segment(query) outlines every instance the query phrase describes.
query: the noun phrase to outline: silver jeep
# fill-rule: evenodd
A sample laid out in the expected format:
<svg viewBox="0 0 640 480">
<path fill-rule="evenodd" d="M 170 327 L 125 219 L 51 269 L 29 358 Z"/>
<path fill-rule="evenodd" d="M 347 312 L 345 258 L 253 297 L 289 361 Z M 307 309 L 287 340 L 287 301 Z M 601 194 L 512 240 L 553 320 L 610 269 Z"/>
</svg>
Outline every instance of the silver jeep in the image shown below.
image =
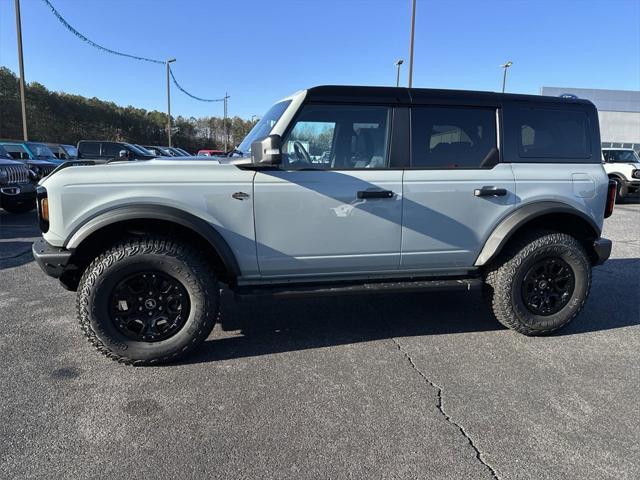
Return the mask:
<svg viewBox="0 0 640 480">
<path fill-rule="evenodd" d="M 612 213 L 616 192 L 601 164 L 597 109 L 586 100 L 478 92 L 378 87 L 323 86 L 301 91 L 275 104 L 236 149 L 235 157 L 224 160 L 155 160 L 62 167 L 41 182 L 36 195 L 43 238 L 34 243 L 33 254 L 43 270 L 77 293 L 77 311 L 85 335 L 100 352 L 120 362 L 144 365 L 171 361 L 191 351 L 209 335 L 217 318 L 221 283 L 239 295 L 307 295 L 482 287 L 497 321 L 525 335 L 544 335 L 569 323 L 585 305 L 591 283 L 591 268 L 609 258 L 611 242 L 600 237 L 604 218 Z"/>
</svg>

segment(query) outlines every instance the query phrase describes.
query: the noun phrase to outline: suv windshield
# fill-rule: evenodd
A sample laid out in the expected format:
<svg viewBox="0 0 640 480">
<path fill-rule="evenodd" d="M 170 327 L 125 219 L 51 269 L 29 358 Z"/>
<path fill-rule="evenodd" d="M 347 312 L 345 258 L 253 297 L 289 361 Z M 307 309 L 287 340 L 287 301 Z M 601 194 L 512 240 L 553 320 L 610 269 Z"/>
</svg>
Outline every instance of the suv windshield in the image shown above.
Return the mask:
<svg viewBox="0 0 640 480">
<path fill-rule="evenodd" d="M 69 157 L 72 157 L 77 158 L 78 156 L 78 152 L 77 148 L 71 145 L 61 145 L 62 149 L 66 152 Z"/>
<path fill-rule="evenodd" d="M 55 158 L 54 154 L 49 147 L 43 144 L 39 143 L 31 142 L 27 142 L 26 144 L 29 148 L 36 159 L 42 159 Z"/>
<path fill-rule="evenodd" d="M 280 118 L 291 102 L 291 100 L 287 100 L 274 104 L 252 129 L 240 144 L 237 149 L 244 156 L 249 156 L 251 149 L 251 145 L 253 142 L 261 140 L 267 136 Z"/>
<path fill-rule="evenodd" d="M 3 159 L 13 159 L 13 158 L 5 148 L 1 145 L 0 146 L 0 158 Z"/>
<path fill-rule="evenodd" d="M 640 159 L 635 151 L 631 150 L 605 150 L 603 153 L 606 162 L 619 163 L 640 163 Z"/>
<path fill-rule="evenodd" d="M 149 156 L 153 156 L 153 154 L 147 150 L 146 149 L 144 150 L 140 147 L 139 146 L 127 143 L 125 143 L 121 144 L 128 148 L 135 153 L 139 155 Z"/>
</svg>

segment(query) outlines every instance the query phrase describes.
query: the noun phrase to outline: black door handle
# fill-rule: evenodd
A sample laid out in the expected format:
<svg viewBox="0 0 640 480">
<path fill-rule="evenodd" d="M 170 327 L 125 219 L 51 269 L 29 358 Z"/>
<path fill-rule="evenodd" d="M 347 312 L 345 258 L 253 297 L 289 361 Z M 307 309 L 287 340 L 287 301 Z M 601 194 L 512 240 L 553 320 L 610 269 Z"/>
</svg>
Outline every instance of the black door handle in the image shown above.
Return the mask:
<svg viewBox="0 0 640 480">
<path fill-rule="evenodd" d="M 498 188 L 490 186 L 485 186 L 474 190 L 474 194 L 476 197 L 489 196 L 507 196 L 507 190 L 503 188 Z"/>
<path fill-rule="evenodd" d="M 376 190 L 372 191 L 369 190 L 365 191 L 357 191 L 357 199 L 377 198 L 386 199 L 393 198 L 394 192 L 387 190 Z"/>
</svg>

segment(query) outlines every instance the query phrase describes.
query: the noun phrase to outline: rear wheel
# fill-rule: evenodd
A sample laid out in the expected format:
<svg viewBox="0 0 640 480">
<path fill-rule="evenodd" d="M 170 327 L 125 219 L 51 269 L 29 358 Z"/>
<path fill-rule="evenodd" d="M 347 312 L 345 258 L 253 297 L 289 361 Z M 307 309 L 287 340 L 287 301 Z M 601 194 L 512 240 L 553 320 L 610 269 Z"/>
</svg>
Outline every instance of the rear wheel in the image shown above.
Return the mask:
<svg viewBox="0 0 640 480">
<path fill-rule="evenodd" d="M 169 362 L 187 354 L 207 338 L 214 325 L 219 305 L 218 285 L 215 274 L 204 257 L 189 246 L 180 244 L 173 240 L 161 237 L 151 237 L 120 242 L 94 260 L 84 273 L 80 281 L 77 297 L 77 305 L 79 320 L 87 338 L 101 353 L 120 362 L 141 365 Z"/>
<path fill-rule="evenodd" d="M 587 298 L 591 283 L 591 264 L 583 247 L 575 238 L 565 233 L 539 231 L 532 232 L 511 244 L 504 253 L 489 269 L 486 276 L 486 292 L 494 315 L 499 322 L 510 328 L 526 335 L 543 335 L 559 329 L 571 321 L 581 310 Z"/>
</svg>

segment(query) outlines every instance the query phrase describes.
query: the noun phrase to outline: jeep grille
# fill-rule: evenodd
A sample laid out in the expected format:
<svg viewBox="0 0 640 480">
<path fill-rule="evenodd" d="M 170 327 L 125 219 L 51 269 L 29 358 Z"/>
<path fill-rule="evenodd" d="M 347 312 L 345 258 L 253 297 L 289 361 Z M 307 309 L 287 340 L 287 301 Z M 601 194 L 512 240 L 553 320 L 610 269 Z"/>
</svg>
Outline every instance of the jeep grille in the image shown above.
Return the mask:
<svg viewBox="0 0 640 480">
<path fill-rule="evenodd" d="M 26 167 L 21 165 L 15 166 L 6 166 L 2 168 L 8 173 L 7 184 L 25 184 L 29 182 L 29 176 L 28 171 Z"/>
<path fill-rule="evenodd" d="M 42 177 L 48 176 L 56 167 L 57 166 L 54 165 L 50 166 L 41 166 L 40 169 L 42 173 Z"/>
</svg>

